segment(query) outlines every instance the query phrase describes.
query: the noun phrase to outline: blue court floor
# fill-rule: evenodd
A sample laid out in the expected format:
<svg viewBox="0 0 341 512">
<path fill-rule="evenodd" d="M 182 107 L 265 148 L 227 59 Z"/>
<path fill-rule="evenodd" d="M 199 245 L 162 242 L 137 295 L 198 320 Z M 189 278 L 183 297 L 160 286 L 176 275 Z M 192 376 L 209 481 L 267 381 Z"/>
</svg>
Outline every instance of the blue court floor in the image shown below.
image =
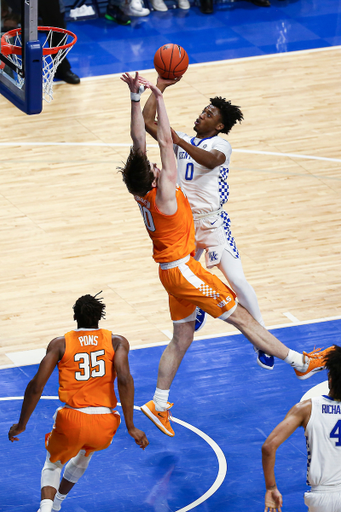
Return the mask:
<svg viewBox="0 0 341 512">
<path fill-rule="evenodd" d="M 102 17 L 94 20 L 69 22 L 67 27 L 78 35 L 78 41 L 69 55 L 73 71 L 83 77 L 95 76 L 153 68 L 153 57 L 157 48 L 168 42 L 179 44 L 185 48 L 189 55 L 190 64 L 303 50 L 329 47 L 341 44 L 341 0 L 271 0 L 271 7 L 263 8 L 243 0 L 232 2 L 216 3 L 214 15 L 205 15 L 200 12 L 199 5 L 193 4 L 190 10 L 170 9 L 166 12 L 153 11 L 149 16 L 141 18 L 133 18 L 130 26 L 121 26 Z"/>
<path fill-rule="evenodd" d="M 169 512 L 193 510 L 200 512 L 263 512 L 264 486 L 261 465 L 261 446 L 266 437 L 291 407 L 312 387 L 326 380 L 325 370 L 305 381 L 298 380 L 290 366 L 276 359 L 275 369 L 271 372 L 257 366 L 253 349 L 243 336 L 238 335 L 195 341 L 189 349 L 172 386 L 170 399 L 174 401 L 173 416 L 185 424 L 174 423 L 175 438 L 164 436 L 139 410 L 135 414 L 135 424 L 146 432 L 151 445 L 143 452 L 128 435 L 123 421 L 111 447 L 101 453 L 95 454 L 85 475 L 70 493 L 62 508 L 66 512 Z M 14 398 L 23 396 L 26 385 L 37 370 L 37 365 L 0 370 L 1 397 L 0 402 L 0 462 L 2 469 L 0 480 L 1 493 L 0 512 L 36 512 L 40 498 L 40 472 L 45 459 L 44 434 L 51 430 L 52 416 L 59 403 L 57 399 L 57 371 L 53 374 L 43 393 L 46 398 L 41 400 L 19 442 L 10 443 L 7 438 L 8 428 L 18 420 L 21 401 Z M 277 483 L 284 497 L 284 511 L 303 512 L 303 494 L 305 490 L 306 452 L 303 430 L 299 429 L 278 451 L 276 466 Z M 277 329 L 272 331 L 278 338 L 292 348 L 300 351 L 337 344 L 341 345 L 341 320 Z M 164 346 L 130 351 L 130 362 L 135 384 L 135 403 L 138 407 L 153 397 L 158 365 Z M 201 498 L 203 502 L 196 507 L 192 504 Z"/>
</svg>

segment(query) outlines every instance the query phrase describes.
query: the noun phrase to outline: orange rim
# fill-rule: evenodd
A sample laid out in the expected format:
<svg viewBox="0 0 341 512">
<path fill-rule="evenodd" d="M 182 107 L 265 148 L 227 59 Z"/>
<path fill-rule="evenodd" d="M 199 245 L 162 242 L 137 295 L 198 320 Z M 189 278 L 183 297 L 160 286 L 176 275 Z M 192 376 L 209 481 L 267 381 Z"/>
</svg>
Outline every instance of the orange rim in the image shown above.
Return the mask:
<svg viewBox="0 0 341 512">
<path fill-rule="evenodd" d="M 75 44 L 77 40 L 77 36 L 72 32 L 66 29 L 55 27 L 45 27 L 41 26 L 37 28 L 39 32 L 49 32 L 51 31 L 59 33 L 68 35 L 73 38 L 70 42 L 64 45 L 53 47 L 42 47 L 43 55 L 47 55 L 56 54 L 60 51 L 71 47 Z M 6 41 L 6 37 L 14 37 L 17 35 L 21 34 L 21 28 L 17 28 L 9 31 L 2 35 L 1 40 L 1 53 L 4 55 L 8 55 L 13 54 L 21 56 L 22 54 L 22 46 L 14 45 Z"/>
</svg>

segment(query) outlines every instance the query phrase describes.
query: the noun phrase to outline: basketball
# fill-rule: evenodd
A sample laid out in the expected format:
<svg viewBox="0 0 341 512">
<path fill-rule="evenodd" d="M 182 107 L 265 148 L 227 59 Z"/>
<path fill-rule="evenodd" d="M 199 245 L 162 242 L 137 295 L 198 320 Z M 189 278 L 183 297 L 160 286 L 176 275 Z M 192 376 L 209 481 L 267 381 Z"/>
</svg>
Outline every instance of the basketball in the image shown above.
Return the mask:
<svg viewBox="0 0 341 512">
<path fill-rule="evenodd" d="M 157 72 L 162 78 L 167 79 L 173 79 L 181 77 L 185 73 L 187 69 L 189 64 L 189 60 L 187 52 L 180 46 L 176 44 L 165 44 L 157 50 L 154 56 L 154 66 Z"/>
</svg>

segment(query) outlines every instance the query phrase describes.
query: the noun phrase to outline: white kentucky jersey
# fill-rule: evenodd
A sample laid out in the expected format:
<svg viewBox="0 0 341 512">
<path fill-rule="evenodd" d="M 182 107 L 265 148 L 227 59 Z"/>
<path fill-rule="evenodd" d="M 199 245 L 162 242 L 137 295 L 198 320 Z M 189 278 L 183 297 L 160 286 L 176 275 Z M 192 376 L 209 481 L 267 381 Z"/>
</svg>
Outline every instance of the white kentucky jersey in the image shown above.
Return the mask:
<svg viewBox="0 0 341 512">
<path fill-rule="evenodd" d="M 202 139 L 191 137 L 182 132 L 176 132 L 180 138 L 193 145 L 207 151 L 217 150 L 221 152 L 225 155 L 226 159 L 223 165 L 218 166 L 213 169 L 209 169 L 197 163 L 187 152 L 177 145 L 174 145 L 174 151 L 177 159 L 178 177 L 178 182 L 188 198 L 193 214 L 201 214 L 216 211 L 228 200 L 229 190 L 227 181 L 229 170 L 229 166 L 232 149 L 229 142 L 218 136 Z"/>
<path fill-rule="evenodd" d="M 341 402 L 333 400 L 330 396 L 320 396 L 311 398 L 312 404 L 311 415 L 305 430 L 308 456 L 307 477 L 307 484 L 311 486 L 314 491 L 327 491 L 334 492 L 341 489 Z"/>
</svg>

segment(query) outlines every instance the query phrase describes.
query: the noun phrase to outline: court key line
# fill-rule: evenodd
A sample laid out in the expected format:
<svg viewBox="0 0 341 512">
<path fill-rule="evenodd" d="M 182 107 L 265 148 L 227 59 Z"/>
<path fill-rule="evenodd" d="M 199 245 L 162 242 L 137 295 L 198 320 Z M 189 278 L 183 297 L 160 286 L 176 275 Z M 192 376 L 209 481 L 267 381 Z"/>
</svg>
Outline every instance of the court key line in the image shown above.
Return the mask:
<svg viewBox="0 0 341 512">
<path fill-rule="evenodd" d="M 199 498 L 183 508 L 177 510 L 177 512 L 186 512 L 196 507 L 204 502 L 216 492 L 222 484 L 225 478 L 227 471 L 227 462 L 224 454 L 218 444 L 205 433 L 188 423 L 172 416 L 172 421 L 179 424 L 185 428 L 189 429 L 200 437 L 213 449 L 218 461 L 218 473 L 214 482 L 210 488 Z M 18 397 L 0 397 L 0 401 L 23 400 L 23 396 Z M 41 396 L 41 399 L 48 400 L 59 400 L 59 397 L 55 396 Z M 141 411 L 141 407 L 133 405 L 135 410 Z M 116 405 L 121 406 L 119 402 Z"/>
<path fill-rule="evenodd" d="M 73 146 L 77 147 L 81 146 L 96 147 L 131 147 L 131 143 L 114 143 L 92 142 L 23 142 L 19 141 L 17 142 L 1 142 L 0 147 L 17 146 Z M 279 156 L 295 158 L 302 159 L 307 159 L 325 161 L 336 162 L 341 163 L 341 158 L 336 158 L 322 157 L 310 155 L 305 155 L 285 153 L 275 152 L 262 151 L 238 149 L 234 149 L 234 152 L 241 153 L 255 154 L 264 155 Z M 158 147 L 158 144 L 147 144 L 147 147 Z"/>
</svg>

